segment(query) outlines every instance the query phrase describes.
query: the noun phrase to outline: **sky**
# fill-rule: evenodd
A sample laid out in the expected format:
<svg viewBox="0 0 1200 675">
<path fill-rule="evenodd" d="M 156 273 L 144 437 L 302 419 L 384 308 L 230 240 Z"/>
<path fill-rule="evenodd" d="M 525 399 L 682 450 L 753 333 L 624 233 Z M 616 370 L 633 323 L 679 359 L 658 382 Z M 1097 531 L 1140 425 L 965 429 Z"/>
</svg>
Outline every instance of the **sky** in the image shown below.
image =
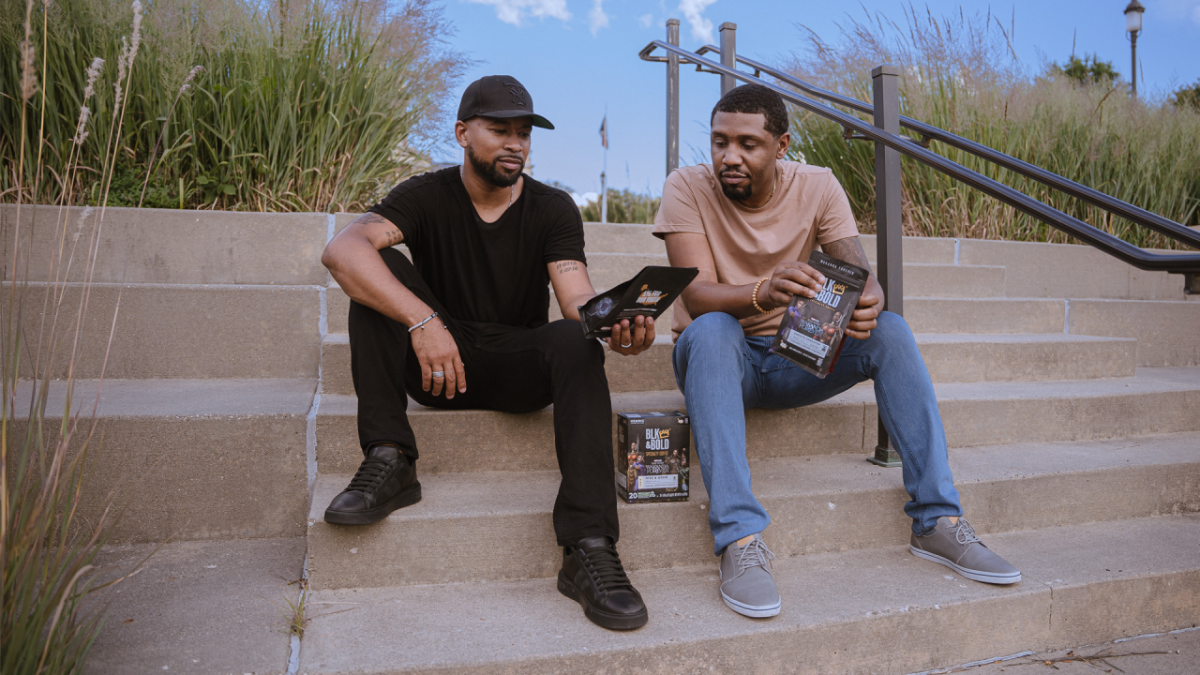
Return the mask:
<svg viewBox="0 0 1200 675">
<path fill-rule="evenodd" d="M 446 15 L 457 31 L 448 46 L 476 60 L 453 93 L 455 110 L 466 84 L 487 74 L 511 75 L 523 83 L 533 98 L 536 111 L 553 122 L 555 130 L 534 129 L 530 162 L 535 179 L 557 181 L 578 194 L 598 191 L 606 156 L 597 131 L 607 114 L 609 138 L 607 173 L 609 187 L 659 194 L 665 176 L 666 64 L 642 62 L 637 54 L 650 40 L 665 39 L 667 18 L 681 19 L 681 46 L 693 50 L 704 44 L 718 44 L 717 28 L 725 21 L 737 24 L 737 53 L 774 66 L 804 49 L 803 24 L 828 41 L 836 39 L 849 11 L 862 18 L 864 9 L 902 24 L 908 1 L 878 0 L 838 3 L 795 0 L 442 0 Z M 1015 27 L 1011 40 L 1018 59 L 1032 71 L 1040 71 L 1044 62 L 1064 62 L 1074 49 L 1077 55 L 1095 54 L 1127 77 L 1130 69 L 1130 49 L 1123 11 L 1129 0 L 1003 0 L 996 2 L 930 0 L 913 7 L 942 16 L 991 12 Z M 1146 10 L 1138 41 L 1139 93 L 1160 98 L 1181 85 L 1200 81 L 1200 0 L 1141 0 Z M 719 96 L 719 77 L 684 67 L 680 75 L 680 164 L 707 161 L 707 118 Z M 462 162 L 461 151 L 449 143 L 433 155 L 436 161 Z"/>
</svg>

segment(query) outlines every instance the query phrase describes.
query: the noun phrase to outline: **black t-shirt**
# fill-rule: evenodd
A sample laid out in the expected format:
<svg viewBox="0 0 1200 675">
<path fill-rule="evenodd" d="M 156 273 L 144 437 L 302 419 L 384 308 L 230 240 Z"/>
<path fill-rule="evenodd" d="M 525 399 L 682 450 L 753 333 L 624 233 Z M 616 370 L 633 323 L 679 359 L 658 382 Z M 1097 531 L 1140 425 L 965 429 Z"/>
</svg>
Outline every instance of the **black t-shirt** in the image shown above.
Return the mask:
<svg viewBox="0 0 1200 675">
<path fill-rule="evenodd" d="M 580 211 L 565 192 L 546 186 L 526 175 L 521 196 L 493 224 L 481 220 L 461 179 L 458 166 L 419 175 L 401 183 L 369 211 L 387 218 L 401 231 L 415 266 L 433 293 L 472 342 L 500 328 L 534 328 L 548 323 L 549 287 L 547 264 L 566 259 L 585 262 L 583 229 Z"/>
</svg>

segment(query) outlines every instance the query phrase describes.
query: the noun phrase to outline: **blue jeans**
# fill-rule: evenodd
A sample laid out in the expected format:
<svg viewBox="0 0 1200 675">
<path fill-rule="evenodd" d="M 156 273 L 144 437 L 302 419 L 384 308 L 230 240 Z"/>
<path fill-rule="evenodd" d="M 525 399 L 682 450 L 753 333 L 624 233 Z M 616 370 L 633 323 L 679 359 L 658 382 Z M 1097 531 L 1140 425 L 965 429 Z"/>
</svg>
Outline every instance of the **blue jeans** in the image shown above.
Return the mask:
<svg viewBox="0 0 1200 675">
<path fill-rule="evenodd" d="M 699 316 L 679 337 L 672 353 L 676 381 L 684 394 L 703 477 L 710 498 L 709 521 L 716 555 L 737 539 L 765 530 L 771 519 L 753 494 L 746 452 L 745 408 L 789 409 L 817 403 L 830 398 L 869 378 L 873 380 L 878 407 L 895 449 L 903 460 L 903 482 L 911 500 L 904 506 L 915 534 L 927 533 L 941 516 L 960 516 L 962 512 L 949 466 L 946 440 L 931 380 L 908 325 L 901 317 L 886 311 L 878 317 L 878 325 L 867 340 L 848 339 L 834 371 L 821 380 L 782 357 L 768 352 L 773 337 L 745 337 L 738 321 L 727 313 L 710 313 Z"/>
</svg>

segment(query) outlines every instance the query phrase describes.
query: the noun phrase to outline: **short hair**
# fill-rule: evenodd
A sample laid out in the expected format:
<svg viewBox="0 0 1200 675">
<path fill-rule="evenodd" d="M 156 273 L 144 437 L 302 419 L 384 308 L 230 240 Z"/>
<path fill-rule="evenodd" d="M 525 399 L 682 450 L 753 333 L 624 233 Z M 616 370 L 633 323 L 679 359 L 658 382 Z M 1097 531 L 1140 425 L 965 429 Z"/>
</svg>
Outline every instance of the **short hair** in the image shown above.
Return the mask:
<svg viewBox="0 0 1200 675">
<path fill-rule="evenodd" d="M 756 114 L 761 114 L 765 117 L 764 128 L 776 138 L 781 137 L 789 128 L 787 111 L 782 98 L 779 94 L 765 86 L 757 84 L 743 84 L 724 94 L 714 107 L 710 119 L 710 125 L 717 112 Z"/>
</svg>

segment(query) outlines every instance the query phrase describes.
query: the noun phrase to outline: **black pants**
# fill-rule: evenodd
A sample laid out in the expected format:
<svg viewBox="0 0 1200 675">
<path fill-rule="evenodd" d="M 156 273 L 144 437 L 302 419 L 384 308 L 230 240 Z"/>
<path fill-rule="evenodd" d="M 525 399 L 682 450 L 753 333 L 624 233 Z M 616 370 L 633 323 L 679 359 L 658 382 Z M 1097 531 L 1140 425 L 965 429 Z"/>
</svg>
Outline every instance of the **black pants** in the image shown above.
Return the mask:
<svg viewBox="0 0 1200 675">
<path fill-rule="evenodd" d="M 559 546 L 570 546 L 589 536 L 609 536 L 616 542 L 619 532 L 614 481 L 610 399 L 601 343 L 584 338 L 580 323 L 565 319 L 532 329 L 509 331 L 494 336 L 465 339 L 463 329 L 433 295 L 411 262 L 399 252 L 386 248 L 379 252 L 399 282 L 437 312 L 456 339 L 468 383 L 467 393 L 456 393 L 455 398 L 435 397 L 422 389 L 420 365 L 411 345 L 407 327 L 366 306 L 351 301 L 349 323 L 353 381 L 358 400 L 358 432 L 363 450 L 378 442 L 393 442 L 412 460 L 418 459 L 417 443 L 406 413 L 408 395 L 424 406 L 449 409 L 484 409 L 512 413 L 529 413 L 553 404 L 555 447 L 562 478 L 552 517 Z"/>
</svg>

